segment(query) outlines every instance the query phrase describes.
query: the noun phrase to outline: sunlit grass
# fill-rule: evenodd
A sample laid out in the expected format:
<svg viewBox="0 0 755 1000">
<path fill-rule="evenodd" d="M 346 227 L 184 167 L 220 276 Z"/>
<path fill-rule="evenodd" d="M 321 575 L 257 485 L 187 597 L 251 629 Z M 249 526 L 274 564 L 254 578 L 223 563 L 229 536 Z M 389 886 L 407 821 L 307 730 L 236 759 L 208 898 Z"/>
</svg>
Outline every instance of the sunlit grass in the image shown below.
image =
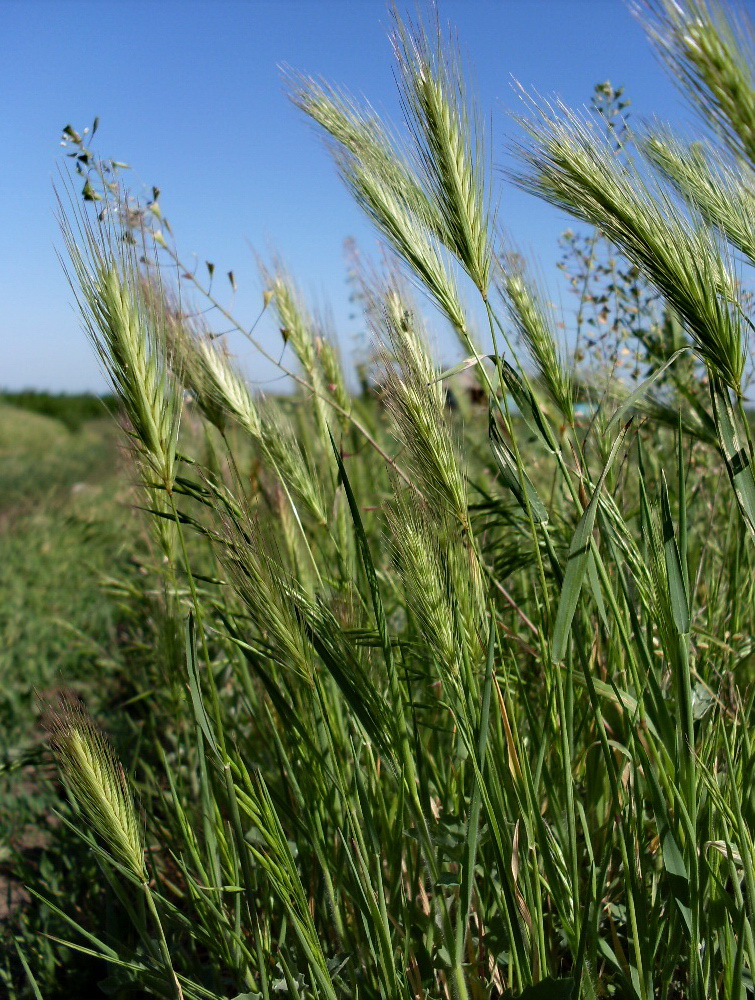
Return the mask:
<svg viewBox="0 0 755 1000">
<path fill-rule="evenodd" d="M 567 364 L 550 311 L 520 265 L 514 268 L 494 224 L 491 152 L 456 56 L 437 29 L 416 29 L 398 21 L 395 42 L 407 127 L 370 130 L 370 115 L 320 82 L 295 78 L 293 99 L 326 133 L 342 177 L 400 261 L 395 271 L 358 277 L 366 321 L 376 338 L 372 391 L 348 399 L 337 353 L 282 264 L 262 268 L 265 306 L 275 310 L 295 365 L 296 393 L 286 400 L 255 396 L 204 323 L 161 285 L 160 251 L 187 273 L 174 247 L 105 186 L 100 223 L 72 204 L 64 230 L 85 324 L 123 407 L 144 517 L 160 556 L 124 598 L 144 624 L 145 645 L 128 680 L 139 695 L 112 717 L 134 731 L 132 761 L 123 766 L 88 717 L 64 708 L 52 741 L 72 803 L 65 817 L 95 858 L 118 921 L 102 927 L 52 891 L 40 895 L 69 929 L 68 947 L 103 957 L 115 981 L 163 996 L 207 998 L 572 998 L 745 998 L 755 969 L 755 801 L 751 795 L 755 500 L 753 444 L 743 385 L 752 315 L 726 238 L 741 249 L 746 186 L 744 112 L 709 150 L 728 165 L 691 181 L 672 157 L 649 150 L 662 173 L 648 175 L 646 137 L 631 152 L 605 139 L 596 123 L 560 106 L 533 109 L 516 182 L 604 231 L 665 304 L 661 333 L 633 332 L 645 351 L 641 385 L 589 385 Z M 700 61 L 734 39 L 689 0 L 688 12 L 710 36 L 683 77 L 713 123 L 730 114 L 722 76 Z M 426 299 L 456 328 L 473 386 L 438 370 L 423 315 Z M 479 355 L 459 289 L 469 278 L 487 319 L 491 354 Z M 692 56 L 671 0 L 661 21 L 673 65 Z M 739 199 L 727 215 L 710 195 Z M 36 939 L 27 934 L 22 951 L 36 957 Z M 425 297 L 415 302 L 400 269 Z M 123 246 L 147 247 L 143 262 Z"/>
</svg>

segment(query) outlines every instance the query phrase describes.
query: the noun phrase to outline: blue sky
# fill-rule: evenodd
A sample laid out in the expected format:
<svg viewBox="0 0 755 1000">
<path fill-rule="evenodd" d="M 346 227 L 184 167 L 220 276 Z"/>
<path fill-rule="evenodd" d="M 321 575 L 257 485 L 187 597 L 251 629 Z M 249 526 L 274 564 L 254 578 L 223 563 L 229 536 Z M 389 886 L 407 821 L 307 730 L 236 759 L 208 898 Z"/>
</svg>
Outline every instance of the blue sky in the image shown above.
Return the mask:
<svg viewBox="0 0 755 1000">
<path fill-rule="evenodd" d="M 102 389 L 104 382 L 80 325 L 54 249 L 59 246 L 52 183 L 64 158 L 59 132 L 68 121 L 80 129 L 100 116 L 96 147 L 102 154 L 129 162 L 128 183 L 137 191 L 157 184 L 182 254 L 215 261 L 219 273 L 234 269 L 239 287 L 232 306 L 244 324 L 252 321 L 262 301 L 254 254 L 278 250 L 315 306 L 331 305 L 346 357 L 357 342 L 362 324 L 351 314 L 345 277 L 343 239 L 354 236 L 364 254 L 375 251 L 376 236 L 348 197 L 310 125 L 285 97 L 279 67 L 283 64 L 323 77 L 367 98 L 382 113 L 399 118 L 388 36 L 391 22 L 384 0 L 90 0 L 0 0 L 0 36 L 5 40 L 1 74 L 5 98 L 6 152 L 0 167 L 2 324 L 0 340 L 0 386 L 74 391 Z M 578 106 L 588 102 L 595 83 L 605 79 L 625 86 L 636 119 L 657 116 L 678 123 L 690 116 L 623 0 L 439 0 L 440 19 L 454 23 L 482 105 L 489 115 L 496 168 L 512 164 L 506 148 L 516 130 L 508 114 L 519 105 L 510 80 Z M 558 235 L 568 226 L 567 218 L 503 182 L 498 215 L 513 243 L 533 260 L 556 298 L 562 295 L 555 268 Z M 273 372 L 239 338 L 231 341 L 250 377 L 274 389 Z M 281 341 L 270 323 L 259 328 L 262 339 L 275 350 Z M 444 360 L 453 357 L 453 347 L 439 336 Z"/>
</svg>

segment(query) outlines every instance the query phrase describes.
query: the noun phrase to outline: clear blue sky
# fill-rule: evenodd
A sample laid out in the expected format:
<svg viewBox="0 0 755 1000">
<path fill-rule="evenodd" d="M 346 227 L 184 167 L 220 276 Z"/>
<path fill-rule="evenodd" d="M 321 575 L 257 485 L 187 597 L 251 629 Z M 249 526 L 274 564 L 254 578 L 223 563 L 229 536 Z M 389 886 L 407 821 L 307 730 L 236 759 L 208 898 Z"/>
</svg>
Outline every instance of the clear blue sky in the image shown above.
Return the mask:
<svg viewBox="0 0 755 1000">
<path fill-rule="evenodd" d="M 181 251 L 214 261 L 222 273 L 233 267 L 240 286 L 233 308 L 250 323 L 261 301 L 253 251 L 278 250 L 316 305 L 331 303 L 346 355 L 361 327 L 348 307 L 343 254 L 343 238 L 354 235 L 364 253 L 375 249 L 375 236 L 341 186 L 323 148 L 304 119 L 284 96 L 279 68 L 282 63 L 323 77 L 369 99 L 379 111 L 398 118 L 389 40 L 390 18 L 383 0 L 90 0 L 0 0 L 6 150 L 0 170 L 0 286 L 3 290 L 0 347 L 0 386 L 76 391 L 101 389 L 104 383 L 79 323 L 54 250 L 59 244 L 51 185 L 61 161 L 60 130 L 68 121 L 80 129 L 100 116 L 96 148 L 103 154 L 131 163 L 130 184 L 162 187 L 161 206 L 171 222 Z M 517 108 L 511 77 L 544 95 L 556 93 L 575 106 L 589 102 L 594 83 L 606 79 L 625 86 L 636 118 L 659 116 L 676 123 L 690 117 L 623 0 L 439 0 L 440 19 L 455 23 L 483 107 L 490 112 L 495 163 L 503 167 L 514 128 L 506 112 Z M 555 268 L 557 237 L 568 224 L 565 217 L 505 184 L 500 201 L 500 219 L 520 250 L 527 252 L 559 295 Z M 268 379 L 272 374 L 241 341 L 231 342 L 252 378 Z M 266 327 L 262 338 L 278 347 L 277 331 Z M 441 340 L 447 358 L 453 348 Z"/>
</svg>

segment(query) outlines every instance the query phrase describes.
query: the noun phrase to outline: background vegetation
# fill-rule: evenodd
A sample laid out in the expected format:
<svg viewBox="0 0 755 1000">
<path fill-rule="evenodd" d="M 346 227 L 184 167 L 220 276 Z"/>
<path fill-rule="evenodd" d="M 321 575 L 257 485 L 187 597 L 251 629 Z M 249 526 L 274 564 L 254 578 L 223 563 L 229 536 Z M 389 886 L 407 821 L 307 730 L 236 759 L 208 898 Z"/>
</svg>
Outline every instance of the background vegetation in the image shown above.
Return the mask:
<svg viewBox="0 0 755 1000">
<path fill-rule="evenodd" d="M 16 392 L 6 391 L 0 393 L 0 399 L 5 403 L 18 409 L 51 417 L 59 421 L 71 431 L 79 430 L 84 422 L 101 418 L 107 414 L 117 412 L 117 399 L 113 396 L 99 396 L 91 393 L 79 394 L 60 394 L 28 389 Z"/>
</svg>

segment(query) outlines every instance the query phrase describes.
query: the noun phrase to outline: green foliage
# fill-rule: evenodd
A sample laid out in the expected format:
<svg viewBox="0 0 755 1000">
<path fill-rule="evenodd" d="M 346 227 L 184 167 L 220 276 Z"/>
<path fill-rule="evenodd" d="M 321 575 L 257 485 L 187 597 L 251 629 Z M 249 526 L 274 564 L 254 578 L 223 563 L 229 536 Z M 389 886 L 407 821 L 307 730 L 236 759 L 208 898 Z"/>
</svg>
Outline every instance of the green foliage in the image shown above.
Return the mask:
<svg viewBox="0 0 755 1000">
<path fill-rule="evenodd" d="M 143 532 L 129 512 L 130 491 L 119 453 L 119 431 L 111 418 L 88 420 L 72 435 L 59 421 L 2 403 L 0 407 L 0 477 L 3 487 L 0 503 L 0 633 L 4 636 L 0 658 L 2 749 L 0 753 L 0 961 L 0 981 L 17 954 L 12 942 L 15 935 L 46 997 L 88 994 L 105 974 L 99 961 L 79 959 L 43 935 L 62 936 L 67 929 L 46 908 L 31 905 L 21 886 L 53 896 L 64 908 L 73 900 L 83 913 L 97 914 L 105 903 L 99 871 L 85 844 L 55 819 L 54 810 L 61 808 L 60 796 L 47 767 L 40 767 L 41 715 L 60 690 L 85 693 L 94 709 L 123 698 L 125 655 L 140 633 L 113 586 L 117 577 L 119 590 L 129 583 L 134 571 L 128 558 L 139 554 L 135 541 Z M 121 726 L 112 729 L 121 738 Z"/>
<path fill-rule="evenodd" d="M 108 413 L 115 414 L 118 408 L 117 397 L 110 395 L 95 395 L 90 393 L 78 394 L 61 394 L 28 389 L 20 391 L 0 391 L 0 401 L 18 409 L 54 418 L 59 421 L 69 430 L 73 432 L 78 431 L 87 421 L 100 419 Z"/>
<path fill-rule="evenodd" d="M 745 248 L 732 219 L 752 195 L 741 156 L 747 135 L 748 91 L 736 119 L 727 95 L 745 85 L 746 46 L 694 0 L 658 4 L 666 48 L 710 122 L 730 121 L 693 176 L 681 173 L 670 137 L 662 149 L 620 125 L 622 94 L 601 84 L 592 122 L 561 106 L 534 112 L 516 180 L 594 227 L 577 266 L 611 297 L 600 303 L 582 283 L 581 313 L 607 306 L 617 343 L 635 338 L 641 382 L 592 386 L 588 414 L 575 405 L 588 369 L 568 366 L 548 308 L 499 238 L 489 206 L 496 204 L 480 115 L 465 95 L 457 54 L 445 52 L 442 32 L 396 24 L 395 46 L 407 128 L 399 133 L 318 81 L 295 78 L 293 99 L 325 132 L 344 180 L 396 254 L 398 265 L 358 278 L 366 322 L 375 334 L 374 393 L 348 399 L 336 353 L 282 264 L 262 265 L 264 304 L 277 312 L 297 391 L 287 400 L 252 395 L 225 349 L 165 283 L 167 260 L 237 329 L 249 332 L 206 284 L 180 260 L 154 192 L 147 206 L 125 200 L 112 161 L 98 161 L 76 130 L 67 130 L 92 216 L 75 207 L 64 229 L 86 325 L 123 409 L 145 517 L 161 553 L 123 593 L 144 641 L 124 672 L 134 696 L 112 715 L 120 757 L 80 713 L 54 726 L 53 746 L 75 810 L 66 816 L 99 869 L 104 909 L 118 914 L 115 924 L 92 926 L 55 891 L 40 910 L 68 923 L 66 946 L 109 964 L 108 991 L 215 1000 L 271 997 L 477 1000 L 481 998 L 716 997 L 743 1000 L 755 970 L 755 814 L 751 684 L 755 662 L 755 485 L 752 432 L 742 398 L 752 312 L 724 240 Z M 468 360 L 442 374 L 437 368 L 420 308 L 405 289 L 401 267 L 455 328 Z M 478 352 L 458 287 L 468 278 L 488 321 L 492 353 Z M 55 976 L 30 934 L 24 937 L 12 983 Z M 596 246 L 609 239 L 615 263 L 595 271 Z M 477 376 L 473 393 L 453 379 L 466 368 Z M 708 395 L 688 382 L 704 369 Z M 143 836 L 130 788 L 145 811 Z M 604 344 L 592 372 L 612 358 Z"/>
</svg>

